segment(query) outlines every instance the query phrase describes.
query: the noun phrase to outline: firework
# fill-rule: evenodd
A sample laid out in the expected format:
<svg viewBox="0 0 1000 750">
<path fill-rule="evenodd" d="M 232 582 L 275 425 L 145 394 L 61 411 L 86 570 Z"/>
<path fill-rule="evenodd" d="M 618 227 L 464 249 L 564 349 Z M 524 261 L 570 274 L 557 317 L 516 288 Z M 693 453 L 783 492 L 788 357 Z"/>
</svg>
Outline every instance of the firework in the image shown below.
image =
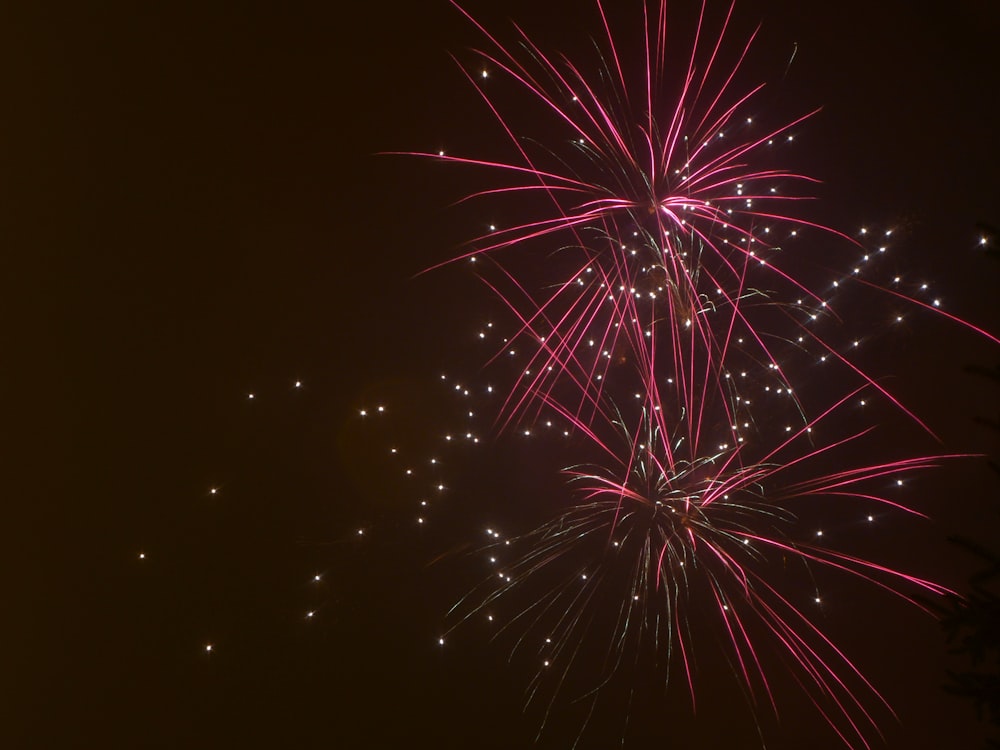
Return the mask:
<svg viewBox="0 0 1000 750">
<path fill-rule="evenodd" d="M 733 43 L 729 29 L 733 5 L 717 28 L 708 28 L 703 4 L 691 43 L 682 51 L 667 43 L 666 2 L 645 9 L 638 81 L 598 0 L 602 31 L 594 74 L 566 58 L 550 56 L 519 28 L 516 47 L 506 45 L 456 5 L 485 37 L 489 47 L 474 52 L 483 67 L 464 71 L 513 147 L 511 162 L 429 153 L 418 155 L 498 173 L 504 184 L 468 197 L 516 199 L 524 219 L 473 240 L 470 249 L 450 261 L 472 260 L 515 324 L 491 359 L 508 361 L 507 383 L 494 414 L 497 429 L 528 431 L 556 420 L 580 460 L 562 471 L 574 493 L 564 508 L 532 532 L 485 547 L 495 572 L 453 610 L 458 622 L 506 606 L 503 630 L 544 633 L 546 648 L 530 696 L 550 685 L 547 715 L 558 694 L 588 670 L 591 641 L 600 655 L 583 695 L 598 696 L 625 664 L 650 651 L 697 696 L 693 659 L 705 610 L 752 705 L 776 705 L 763 644 L 786 665 L 824 719 L 848 746 L 865 746 L 878 724 L 868 704 L 885 701 L 853 662 L 821 631 L 797 584 L 786 585 L 789 565 L 811 581 L 815 570 L 828 569 L 859 577 L 919 605 L 916 595 L 949 593 L 935 583 L 824 545 L 821 532 L 802 520 L 816 503 L 836 503 L 868 519 L 885 510 L 913 513 L 887 490 L 911 473 L 937 465 L 949 455 L 871 457 L 873 425 L 842 418 L 874 398 L 930 429 L 855 360 L 861 341 L 846 335 L 841 318 L 847 294 L 881 287 L 872 272 L 889 241 L 868 248 L 866 236 L 851 237 L 798 215 L 813 179 L 776 164 L 808 113 L 767 128 L 746 115 L 763 86 L 743 84 L 743 68 L 753 37 Z M 522 136 L 490 89 L 494 73 L 507 77 L 562 135 L 536 142 Z M 814 280 L 829 248 L 841 248 L 845 272 L 817 284 Z M 890 295 L 936 311 L 940 305 L 887 288 Z"/>
</svg>

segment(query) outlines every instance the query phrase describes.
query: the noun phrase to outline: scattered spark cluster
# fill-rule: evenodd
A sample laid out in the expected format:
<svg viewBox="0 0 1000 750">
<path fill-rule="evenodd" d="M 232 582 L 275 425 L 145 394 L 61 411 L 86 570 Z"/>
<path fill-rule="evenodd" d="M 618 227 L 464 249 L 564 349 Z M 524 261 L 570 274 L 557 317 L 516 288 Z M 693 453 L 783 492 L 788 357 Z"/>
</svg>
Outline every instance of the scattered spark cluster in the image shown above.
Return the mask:
<svg viewBox="0 0 1000 750">
<path fill-rule="evenodd" d="M 307 584 L 307 588 L 311 590 L 308 595 L 309 603 L 299 616 L 302 620 L 309 622 L 317 618 L 330 595 L 323 585 L 327 582 L 323 572 L 311 572 L 302 576 L 298 582 Z M 231 493 L 227 493 L 225 485 L 211 484 L 201 492 L 201 497 L 226 502 L 239 500 Z M 245 392 L 236 396 L 254 404 L 250 408 L 254 410 L 268 400 L 277 401 L 274 393 L 264 394 Z M 135 553 L 135 560 L 144 565 L 156 562 L 162 555 L 141 547 Z M 195 644 L 204 656 L 211 656 L 220 650 L 225 648 L 227 644 L 217 641 Z M 288 390 L 294 392 L 304 391 L 304 383 L 300 378 L 289 381 Z M 364 535 L 365 529 L 356 527 L 341 536 L 354 540 Z M 384 413 L 384 407 L 376 407 L 372 410 L 378 414 Z"/>
</svg>

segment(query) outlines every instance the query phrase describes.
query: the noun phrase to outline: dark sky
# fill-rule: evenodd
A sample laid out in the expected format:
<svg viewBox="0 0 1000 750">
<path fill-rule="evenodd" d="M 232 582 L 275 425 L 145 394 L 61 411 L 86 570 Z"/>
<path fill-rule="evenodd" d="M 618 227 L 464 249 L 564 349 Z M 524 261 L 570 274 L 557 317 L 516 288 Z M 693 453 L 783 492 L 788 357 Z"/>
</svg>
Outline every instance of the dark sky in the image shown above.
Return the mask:
<svg viewBox="0 0 1000 750">
<path fill-rule="evenodd" d="M 505 650 L 474 631 L 436 649 L 443 613 L 471 579 L 458 553 L 427 563 L 469 542 L 467 523 L 441 518 L 433 531 L 417 532 L 412 508 L 367 447 L 381 442 L 358 425 L 357 410 L 386 396 L 419 402 L 406 432 L 428 423 L 430 382 L 442 368 L 473 371 L 477 363 L 452 339 L 480 321 L 483 293 L 471 277 L 450 270 L 414 279 L 416 272 L 450 256 L 489 219 L 448 204 L 479 186 L 476 173 L 376 153 L 407 149 L 503 154 L 504 141 L 447 53 L 469 60 L 478 33 L 442 0 L 408 3 L 232 3 L 88 3 L 74 9 L 8 4 L 0 13 L 0 347 L 0 391 L 7 561 L 1 745 L 20 748 L 334 747 L 529 748 L 538 716 L 521 712 L 524 672 L 505 665 Z M 753 72 L 774 83 L 773 106 L 790 115 L 824 107 L 803 129 L 795 166 L 823 179 L 816 216 L 851 231 L 864 222 L 904 227 L 893 262 L 932 281 L 953 312 L 1000 329 L 997 299 L 1000 267 L 976 249 L 976 221 L 998 223 L 996 6 L 968 0 L 919 11 L 903 0 L 809 4 L 782 0 L 747 0 L 738 6 L 738 29 L 765 24 Z M 831 615 L 829 624 L 898 710 L 883 722 L 887 748 L 977 747 L 982 735 L 970 705 L 944 695 L 946 645 L 935 621 L 864 590 Z M 898 375 L 898 389 L 941 435 L 945 450 L 997 452 L 997 439 L 973 420 L 996 412 L 997 391 L 962 371 L 967 363 L 995 363 L 999 352 L 959 329 L 917 314 L 907 335 L 886 345 L 880 364 Z M 936 521 L 886 533 L 886 556 L 957 587 L 974 565 L 944 540 L 956 532 L 996 541 L 996 481 L 978 458 L 921 479 L 920 503 Z M 680 689 L 663 704 L 637 709 L 627 748 L 758 747 L 743 700 L 726 685 L 706 680 L 707 708 L 693 719 Z M 470 2 L 467 7 L 495 28 L 514 17 L 550 49 L 578 49 L 595 26 L 590 2 Z M 839 746 L 785 685 L 790 708 L 778 721 L 761 712 L 768 749 Z M 475 482 L 465 478 L 456 518 L 475 516 Z M 558 720 L 539 748 L 568 747 Z"/>
</svg>

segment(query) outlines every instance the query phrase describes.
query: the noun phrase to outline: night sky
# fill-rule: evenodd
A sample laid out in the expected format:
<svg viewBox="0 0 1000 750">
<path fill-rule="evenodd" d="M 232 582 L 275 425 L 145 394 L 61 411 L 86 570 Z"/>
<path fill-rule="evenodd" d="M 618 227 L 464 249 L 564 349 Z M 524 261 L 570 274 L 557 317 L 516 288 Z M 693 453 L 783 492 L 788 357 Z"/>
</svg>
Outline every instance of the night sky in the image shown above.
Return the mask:
<svg viewBox="0 0 1000 750">
<path fill-rule="evenodd" d="M 384 449 L 394 440 L 440 433 L 453 400 L 438 388 L 439 373 L 476 374 L 484 351 L 464 343 L 496 306 L 466 268 L 417 273 L 456 254 L 497 217 L 488 203 L 451 205 L 485 184 L 482 173 L 378 152 L 420 150 L 512 157 L 502 134 L 448 53 L 470 63 L 481 37 L 445 0 L 354 4 L 93 3 L 58 9 L 25 4 L 0 10 L 0 239 L 0 323 L 6 627 L 0 744 L 13 748 L 199 748 L 204 747 L 531 748 L 540 718 L 521 710 L 528 676 L 481 627 L 469 627 L 438 646 L 445 611 L 480 575 L 468 553 L 483 523 L 524 524 L 531 496 L 553 481 L 536 457 L 504 443 L 456 456 L 447 506 L 421 528 L 412 497 Z M 928 280 L 951 312 L 1000 332 L 1000 266 L 979 248 L 977 222 L 1000 224 L 996 153 L 998 70 L 994 48 L 1000 14 L 988 0 L 959 0 L 924 12 L 901 0 L 808 5 L 787 0 L 746 0 L 738 5 L 735 39 L 764 23 L 750 70 L 771 85 L 766 101 L 788 118 L 822 105 L 823 111 L 800 128 L 791 165 L 823 180 L 812 216 L 850 232 L 865 223 L 897 227 L 893 263 Z M 979 747 L 985 734 L 970 704 L 946 695 L 947 645 L 937 622 L 883 593 L 848 580 L 822 621 L 894 705 L 899 721 L 880 713 L 886 748 Z M 998 347 L 931 315 L 915 314 L 905 332 L 886 333 L 871 361 L 943 439 L 940 445 L 906 427 L 917 451 L 1000 453 L 1000 440 L 974 418 L 996 416 L 1000 390 L 963 368 L 1000 362 Z M 1000 543 L 997 480 L 980 457 L 919 477 L 910 500 L 935 518 L 882 531 L 875 548 L 889 562 L 961 589 L 977 563 L 946 540 L 952 533 Z M 694 718 L 681 683 L 664 700 L 639 703 L 625 733 L 627 749 L 761 747 L 749 709 L 731 680 L 708 660 L 700 688 L 707 697 Z M 514 18 L 548 50 L 585 50 L 597 16 L 588 0 L 470 2 L 469 11 L 506 35 Z M 841 746 L 779 670 L 780 719 L 758 712 L 767 749 Z M 535 746 L 569 748 L 576 720 L 571 709 Z M 578 747 L 608 747 L 624 730 L 611 720 L 596 723 Z M 404 406 L 375 426 L 358 415 L 382 402 Z M 638 15 L 621 13 L 620 36 L 638 32 Z"/>
</svg>

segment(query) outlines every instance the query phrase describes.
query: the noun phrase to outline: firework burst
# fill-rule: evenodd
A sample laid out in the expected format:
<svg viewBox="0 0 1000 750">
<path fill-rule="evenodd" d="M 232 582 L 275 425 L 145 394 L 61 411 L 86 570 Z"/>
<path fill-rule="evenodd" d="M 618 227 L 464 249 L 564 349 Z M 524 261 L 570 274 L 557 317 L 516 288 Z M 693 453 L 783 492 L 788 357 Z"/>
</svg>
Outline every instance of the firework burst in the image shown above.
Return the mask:
<svg viewBox="0 0 1000 750">
<path fill-rule="evenodd" d="M 584 641 L 606 644 L 585 695 L 596 696 L 620 668 L 649 650 L 685 682 L 693 703 L 697 695 L 693 654 L 700 634 L 690 614 L 696 606 L 708 609 L 751 704 L 776 705 L 762 644 L 778 654 L 821 715 L 848 746 L 867 746 L 877 724 L 868 704 L 885 701 L 853 662 L 820 630 L 797 585 L 785 586 L 789 562 L 811 579 L 813 569 L 829 568 L 876 584 L 918 605 L 916 595 L 947 593 L 937 584 L 829 547 L 800 519 L 815 502 L 915 513 L 885 491 L 898 478 L 951 457 L 940 455 L 856 461 L 859 445 L 871 451 L 873 424 L 842 430 L 840 415 L 872 398 L 889 403 L 926 431 L 930 430 L 853 358 L 860 341 L 845 337 L 837 310 L 846 285 L 881 287 L 868 275 L 887 245 L 872 247 L 794 213 L 814 179 L 774 164 L 777 148 L 811 112 L 774 127 L 759 128 L 746 113 L 763 88 L 740 83 L 753 35 L 730 48 L 731 5 L 718 28 L 707 28 L 704 4 L 685 53 L 667 44 L 666 2 L 644 7 L 640 78 L 634 82 L 600 0 L 602 32 L 594 76 L 564 57 L 552 57 L 516 26 L 517 46 L 505 45 L 456 4 L 489 42 L 466 75 L 497 120 L 516 156 L 510 162 L 428 153 L 418 155 L 491 170 L 505 183 L 470 196 L 523 199 L 527 218 L 475 239 L 460 257 L 490 268 L 481 276 L 514 317 L 514 330 L 493 357 L 515 363 L 495 420 L 499 429 L 529 429 L 543 420 L 558 419 L 583 460 L 564 470 L 574 499 L 542 527 L 487 552 L 501 569 L 453 610 L 459 622 L 510 602 L 502 630 L 546 633 L 546 654 L 529 694 L 551 685 L 550 710 L 558 694 L 585 672 Z M 563 137 L 538 143 L 521 138 L 489 87 L 491 73 L 504 74 L 550 118 Z M 810 283 L 830 243 L 846 246 L 853 262 L 830 282 Z M 890 293 L 932 310 L 938 303 Z"/>
</svg>

